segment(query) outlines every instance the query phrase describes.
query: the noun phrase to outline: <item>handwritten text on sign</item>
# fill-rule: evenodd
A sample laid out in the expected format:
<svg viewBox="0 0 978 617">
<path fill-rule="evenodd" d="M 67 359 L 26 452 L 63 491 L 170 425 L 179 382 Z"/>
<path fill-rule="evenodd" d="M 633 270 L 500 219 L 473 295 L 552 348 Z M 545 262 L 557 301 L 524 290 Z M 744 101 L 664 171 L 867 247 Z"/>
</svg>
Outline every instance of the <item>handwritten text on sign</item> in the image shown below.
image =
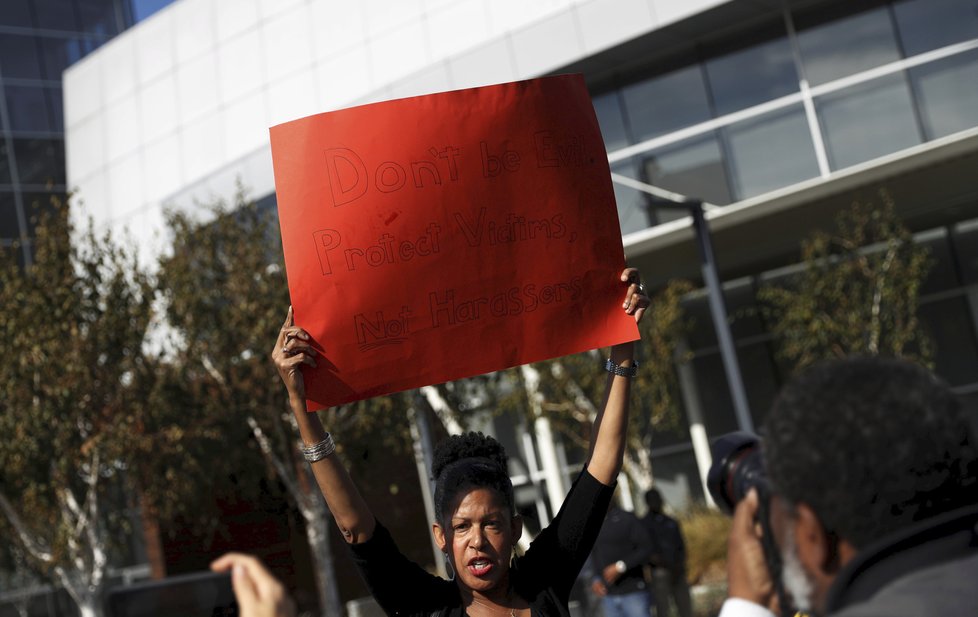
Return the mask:
<svg viewBox="0 0 978 617">
<path fill-rule="evenodd" d="M 590 100 L 580 76 L 561 76 L 392 101 L 312 116 L 270 129 L 279 213 L 291 295 L 297 323 L 308 331 L 323 354 L 317 369 L 304 371 L 310 409 L 469 376 L 637 338 L 634 322 L 620 310 L 625 290 L 618 278 L 624 262 L 608 164 Z"/>
</svg>

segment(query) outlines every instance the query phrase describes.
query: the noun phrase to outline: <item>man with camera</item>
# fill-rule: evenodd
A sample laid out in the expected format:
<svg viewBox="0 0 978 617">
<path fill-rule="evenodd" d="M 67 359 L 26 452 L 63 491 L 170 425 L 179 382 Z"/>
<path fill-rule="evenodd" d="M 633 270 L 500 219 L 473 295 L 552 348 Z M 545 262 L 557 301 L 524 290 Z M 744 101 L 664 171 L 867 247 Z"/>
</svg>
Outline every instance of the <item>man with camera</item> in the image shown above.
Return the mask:
<svg viewBox="0 0 978 617">
<path fill-rule="evenodd" d="M 835 617 L 880 617 L 972 615 L 978 613 L 978 450 L 973 421 L 946 385 L 924 369 L 908 362 L 875 358 L 856 358 L 822 364 L 803 373 L 782 390 L 763 427 L 763 459 L 752 445 L 720 438 L 709 482 L 716 503 L 735 509 L 728 544 L 728 596 L 720 617 L 759 617 L 800 611 Z"/>
</svg>

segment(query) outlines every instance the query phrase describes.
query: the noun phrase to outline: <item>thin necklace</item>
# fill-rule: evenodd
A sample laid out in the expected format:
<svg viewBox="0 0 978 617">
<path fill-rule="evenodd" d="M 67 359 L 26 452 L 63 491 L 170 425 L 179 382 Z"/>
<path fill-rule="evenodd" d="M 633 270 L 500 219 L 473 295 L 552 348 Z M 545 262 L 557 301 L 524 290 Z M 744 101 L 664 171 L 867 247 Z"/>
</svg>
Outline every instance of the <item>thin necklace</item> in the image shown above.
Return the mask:
<svg viewBox="0 0 978 617">
<path fill-rule="evenodd" d="M 471 601 L 490 610 L 496 610 L 496 608 L 488 605 L 479 601 L 472 595 Z M 510 608 L 509 611 L 510 617 L 517 617 L 515 612 L 515 608 Z"/>
</svg>

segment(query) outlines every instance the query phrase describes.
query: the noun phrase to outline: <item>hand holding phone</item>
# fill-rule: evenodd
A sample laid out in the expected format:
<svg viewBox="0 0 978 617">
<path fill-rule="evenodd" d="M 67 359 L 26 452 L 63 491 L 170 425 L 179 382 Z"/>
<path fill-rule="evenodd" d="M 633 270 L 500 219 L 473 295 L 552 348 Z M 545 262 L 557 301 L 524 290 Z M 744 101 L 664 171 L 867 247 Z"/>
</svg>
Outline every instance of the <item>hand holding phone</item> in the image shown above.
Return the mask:
<svg viewBox="0 0 978 617">
<path fill-rule="evenodd" d="M 150 580 L 112 588 L 107 592 L 106 605 L 107 617 L 236 617 L 239 613 L 230 576 L 226 573 L 205 571 L 178 575 L 158 580 Z"/>
<path fill-rule="evenodd" d="M 295 611 L 294 604 L 282 585 L 265 567 L 260 560 L 253 556 L 239 553 L 229 553 L 212 562 L 211 569 L 216 572 L 231 571 L 233 590 L 238 603 L 239 613 L 242 617 L 294 617 Z"/>
</svg>

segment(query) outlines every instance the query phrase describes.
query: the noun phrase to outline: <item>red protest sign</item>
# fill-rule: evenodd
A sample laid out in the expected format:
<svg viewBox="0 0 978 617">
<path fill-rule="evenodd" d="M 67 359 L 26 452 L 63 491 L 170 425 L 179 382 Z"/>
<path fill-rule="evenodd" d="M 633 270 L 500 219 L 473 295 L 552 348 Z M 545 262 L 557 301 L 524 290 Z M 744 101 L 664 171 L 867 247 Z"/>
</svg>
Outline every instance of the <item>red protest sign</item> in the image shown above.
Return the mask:
<svg viewBox="0 0 978 617">
<path fill-rule="evenodd" d="M 626 289 L 619 279 L 624 260 L 609 167 L 590 99 L 580 76 L 559 76 L 390 101 L 316 115 L 273 127 L 271 139 L 277 198 L 287 273 L 296 323 L 308 331 L 322 355 L 315 370 L 303 366 L 309 407 L 313 409 L 460 378 L 636 339 L 637 326 L 621 309 Z"/>
</svg>

